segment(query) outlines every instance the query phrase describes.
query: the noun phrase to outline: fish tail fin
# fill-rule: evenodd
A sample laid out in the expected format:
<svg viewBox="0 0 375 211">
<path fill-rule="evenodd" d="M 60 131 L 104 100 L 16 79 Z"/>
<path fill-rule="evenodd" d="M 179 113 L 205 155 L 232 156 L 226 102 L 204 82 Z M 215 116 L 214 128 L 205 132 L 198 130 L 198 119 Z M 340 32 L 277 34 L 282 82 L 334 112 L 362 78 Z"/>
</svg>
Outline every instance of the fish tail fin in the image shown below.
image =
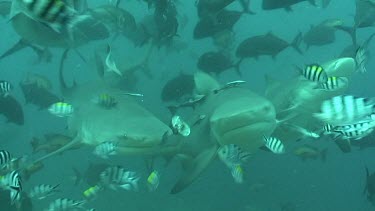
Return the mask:
<svg viewBox="0 0 375 211">
<path fill-rule="evenodd" d="M 301 43 L 302 39 L 302 34 L 301 32 L 297 34 L 296 37 L 295 37 L 290 45 L 300 54 L 303 55 L 303 53 L 299 47 Z"/>
<path fill-rule="evenodd" d="M 336 26 L 334 27 L 347 33 L 348 33 L 352 40 L 354 46 L 355 45 L 356 47 L 357 43 L 357 38 L 356 34 L 357 28 L 356 26 L 351 27 L 347 26 Z"/>
<path fill-rule="evenodd" d="M 327 151 L 327 149 L 322 149 L 324 150 L 321 150 L 320 154 L 320 158 L 324 163 L 326 161 Z"/>
</svg>

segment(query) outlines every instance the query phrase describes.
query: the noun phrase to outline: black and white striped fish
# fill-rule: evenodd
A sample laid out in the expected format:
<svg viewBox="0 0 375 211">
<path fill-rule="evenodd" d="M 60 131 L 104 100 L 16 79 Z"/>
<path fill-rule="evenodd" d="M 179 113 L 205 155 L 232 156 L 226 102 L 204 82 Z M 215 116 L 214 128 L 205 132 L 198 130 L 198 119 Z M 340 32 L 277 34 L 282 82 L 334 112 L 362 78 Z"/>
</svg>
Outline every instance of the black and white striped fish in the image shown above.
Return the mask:
<svg viewBox="0 0 375 211">
<path fill-rule="evenodd" d="M 348 79 L 345 77 L 328 77 L 327 82 L 320 84 L 321 88 L 321 89 L 326 90 L 334 90 L 342 88 L 348 85 Z"/>
<path fill-rule="evenodd" d="M 127 190 L 138 190 L 138 182 L 140 178 L 139 177 L 136 172 L 128 171 L 127 171 L 123 168 L 120 166 L 112 166 L 110 167 L 109 167 L 104 171 L 100 174 L 100 179 L 104 186 L 109 188 L 113 190 L 118 190 L 118 188 L 124 189 Z"/>
<path fill-rule="evenodd" d="M 81 206 L 86 202 L 84 201 L 76 201 L 71 199 L 63 198 L 59 198 L 49 204 L 49 207 L 45 210 L 48 211 L 62 211 L 81 210 L 86 210 Z"/>
<path fill-rule="evenodd" d="M 4 80 L 0 80 L 0 96 L 5 97 L 7 97 L 10 93 L 13 88 L 13 87 L 10 82 Z"/>
<path fill-rule="evenodd" d="M 327 74 L 324 70 L 323 67 L 317 64 L 313 64 L 309 65 L 306 65 L 304 69 L 301 70 L 302 75 L 308 80 L 310 81 L 322 83 L 326 83 L 328 78 Z"/>
<path fill-rule="evenodd" d="M 79 15 L 74 9 L 69 6 L 62 0 L 13 0 L 11 10 L 11 18 L 18 14 L 22 13 L 26 15 L 30 18 L 34 20 L 42 23 L 48 26 L 58 33 L 67 33 L 73 39 L 73 27 L 83 20 L 88 18 L 84 15 Z"/>
<path fill-rule="evenodd" d="M 21 199 L 22 185 L 21 179 L 19 174 L 17 171 L 13 171 L 0 178 L 0 186 L 10 191 L 11 204 L 17 203 L 20 202 Z"/>
<path fill-rule="evenodd" d="M 93 153 L 98 156 L 104 159 L 108 159 L 109 154 L 110 155 L 114 155 L 116 154 L 117 144 L 113 142 L 103 142 L 95 147 L 95 149 Z"/>
<path fill-rule="evenodd" d="M 264 137 L 265 146 L 272 152 L 276 154 L 281 154 L 285 153 L 285 148 L 283 143 L 278 139 L 274 137 L 268 137 L 264 136 L 263 139 Z"/>
<path fill-rule="evenodd" d="M 331 133 L 334 127 L 335 126 L 333 126 L 330 124 L 325 124 L 322 129 L 323 130 L 323 134 L 325 134 L 326 135 Z"/>
<path fill-rule="evenodd" d="M 336 96 L 330 99 L 323 102 L 321 106 L 321 113 L 315 113 L 314 116 L 320 120 L 326 123 L 333 125 L 353 124 L 359 120 L 363 120 L 367 118 L 370 119 L 371 115 L 374 111 L 375 101 L 370 99 L 366 98 L 355 97 L 350 95 L 342 95 L 340 96 Z"/>
<path fill-rule="evenodd" d="M 5 150 L 0 150 L 0 168 L 2 168 L 7 167 L 12 160 L 12 156 L 11 156 L 10 152 L 9 152 Z"/>
<path fill-rule="evenodd" d="M 43 184 L 36 186 L 30 191 L 29 196 L 31 198 L 35 198 L 40 200 L 44 199 L 49 196 L 53 195 L 54 193 L 58 192 L 57 187 L 58 189 L 59 184 L 54 186 Z"/>
<path fill-rule="evenodd" d="M 374 128 L 372 128 L 365 130 L 366 129 L 352 130 L 334 130 L 333 133 L 336 133 L 335 139 L 340 138 L 348 140 L 359 140 L 365 137 L 374 131 Z"/>
</svg>

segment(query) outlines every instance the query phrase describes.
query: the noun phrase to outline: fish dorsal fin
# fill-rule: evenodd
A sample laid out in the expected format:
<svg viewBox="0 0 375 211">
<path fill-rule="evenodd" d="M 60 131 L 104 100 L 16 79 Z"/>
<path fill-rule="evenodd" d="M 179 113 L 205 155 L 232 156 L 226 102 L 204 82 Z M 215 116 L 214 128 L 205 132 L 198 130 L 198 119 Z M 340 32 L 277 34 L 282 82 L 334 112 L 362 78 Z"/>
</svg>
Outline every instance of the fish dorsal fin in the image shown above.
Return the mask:
<svg viewBox="0 0 375 211">
<path fill-rule="evenodd" d="M 220 86 L 216 79 L 213 78 L 213 77 L 206 73 L 199 71 L 194 74 L 194 78 L 196 93 L 200 95 L 208 95 L 214 91 L 220 88 Z"/>
</svg>

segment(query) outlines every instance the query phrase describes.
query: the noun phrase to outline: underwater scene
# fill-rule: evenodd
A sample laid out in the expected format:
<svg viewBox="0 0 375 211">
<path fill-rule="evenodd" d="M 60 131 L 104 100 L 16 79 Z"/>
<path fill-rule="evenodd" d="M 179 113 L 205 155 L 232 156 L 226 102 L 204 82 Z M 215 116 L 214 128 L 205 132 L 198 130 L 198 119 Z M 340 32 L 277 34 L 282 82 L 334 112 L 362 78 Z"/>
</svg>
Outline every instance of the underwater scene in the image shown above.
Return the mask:
<svg viewBox="0 0 375 211">
<path fill-rule="evenodd" d="M 317 211 L 375 211 L 375 50 L 375 0 L 0 0 L 0 211 Z"/>
</svg>

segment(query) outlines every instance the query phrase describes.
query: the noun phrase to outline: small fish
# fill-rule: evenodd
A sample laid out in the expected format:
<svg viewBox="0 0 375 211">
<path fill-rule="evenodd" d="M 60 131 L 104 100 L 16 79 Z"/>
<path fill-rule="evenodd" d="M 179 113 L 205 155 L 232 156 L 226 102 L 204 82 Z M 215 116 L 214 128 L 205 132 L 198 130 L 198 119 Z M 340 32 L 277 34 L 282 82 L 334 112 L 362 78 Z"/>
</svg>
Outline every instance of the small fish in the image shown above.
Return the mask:
<svg viewBox="0 0 375 211">
<path fill-rule="evenodd" d="M 67 5 L 64 1 L 60 0 L 12 0 L 11 18 L 15 16 L 19 13 L 23 13 L 33 20 L 40 22 L 48 26 L 58 33 L 62 33 L 67 32 L 71 39 L 73 40 L 73 30 L 76 24 L 83 20 L 87 18 L 87 16 L 78 15 L 76 11 L 72 8 Z"/>
<path fill-rule="evenodd" d="M 356 50 L 355 59 L 357 66 L 357 71 L 361 73 L 363 73 L 367 72 L 366 66 L 368 58 L 368 53 L 366 49 L 362 47 L 360 47 Z"/>
<path fill-rule="evenodd" d="M 184 122 L 180 116 L 173 116 L 171 122 L 172 128 L 174 132 L 181 135 L 185 137 L 190 135 L 191 129 L 190 131 L 190 126 L 185 122 Z"/>
<path fill-rule="evenodd" d="M 264 136 L 264 138 L 265 146 L 272 152 L 276 154 L 281 154 L 285 153 L 285 148 L 283 143 L 278 139 L 274 137 L 268 137 Z"/>
<path fill-rule="evenodd" d="M 21 179 L 19 174 L 17 171 L 13 171 L 0 178 L 0 186 L 1 186 L 10 191 L 11 204 L 19 203 L 21 199 L 22 185 Z"/>
<path fill-rule="evenodd" d="M 53 195 L 54 193 L 58 192 L 57 188 L 59 187 L 59 184 L 54 186 L 44 184 L 40 184 L 42 185 L 35 186 L 31 191 L 29 194 L 30 199 L 31 198 L 35 198 L 40 200 L 44 199 L 49 196 Z"/>
<path fill-rule="evenodd" d="M 195 95 L 194 97 L 190 98 L 185 102 L 182 103 L 178 105 L 172 105 L 167 107 L 173 116 L 176 113 L 179 108 L 190 107 L 193 109 L 195 109 L 196 105 L 197 105 L 205 100 L 206 96 L 204 95 Z"/>
<path fill-rule="evenodd" d="M 113 190 L 118 190 L 118 188 L 124 189 L 127 190 L 132 190 L 137 191 L 138 189 L 138 182 L 140 178 L 138 177 L 136 172 L 128 171 L 127 171 L 123 168 L 119 166 L 113 166 L 109 167 L 104 171 L 100 174 L 100 179 L 103 184 Z"/>
<path fill-rule="evenodd" d="M 332 124 L 330 125 L 335 125 L 352 124 L 359 120 L 366 118 L 370 119 L 371 115 L 374 111 L 375 103 L 373 99 L 366 98 L 356 97 L 349 95 L 340 95 L 324 101 L 321 105 L 321 113 L 312 114 L 317 118 L 325 123 Z"/>
<path fill-rule="evenodd" d="M 327 82 L 320 84 L 321 85 L 321 89 L 326 90 L 335 90 L 344 87 L 348 84 L 348 79 L 345 77 L 328 77 Z"/>
<path fill-rule="evenodd" d="M 53 104 L 48 108 L 48 110 L 49 112 L 54 115 L 58 117 L 67 117 L 72 115 L 74 111 L 74 110 L 73 106 L 67 103 L 63 102 L 58 102 Z"/>
<path fill-rule="evenodd" d="M 340 138 L 346 140 L 359 140 L 367 136 L 373 132 L 374 130 L 374 128 L 357 128 L 354 126 L 353 125 L 350 129 L 344 130 L 334 130 L 331 132 L 337 135 L 333 138 L 335 139 Z"/>
<path fill-rule="evenodd" d="M 246 161 L 250 156 L 251 154 L 247 152 L 242 151 L 242 149 L 238 146 L 234 144 L 229 144 L 227 145 L 221 146 L 218 150 L 218 155 L 221 160 L 231 169 L 236 165 L 241 164 L 241 163 Z"/>
<path fill-rule="evenodd" d="M 114 107 L 118 104 L 117 103 L 116 99 L 112 96 L 108 94 L 104 93 L 100 94 L 97 97 L 93 99 L 93 102 L 107 109 L 109 109 Z"/>
<path fill-rule="evenodd" d="M 284 123 L 282 124 L 292 129 L 306 137 L 317 138 L 321 137 L 320 136 L 320 135 L 312 131 L 310 131 L 304 128 L 297 125 L 286 123 Z"/>
<path fill-rule="evenodd" d="M 160 181 L 160 175 L 158 171 L 155 170 L 151 172 L 147 179 L 147 184 L 149 191 L 154 191 L 158 188 Z"/>
<path fill-rule="evenodd" d="M 104 159 L 108 159 L 109 154 L 110 155 L 114 155 L 116 154 L 117 144 L 113 142 L 103 142 L 95 147 L 95 149 L 93 153 L 98 156 Z"/>
<path fill-rule="evenodd" d="M 96 186 L 93 186 L 87 189 L 83 192 L 84 197 L 87 199 L 92 199 L 96 198 L 99 193 L 100 192 L 104 189 L 100 186 L 98 185 L 94 185 Z"/>
<path fill-rule="evenodd" d="M 10 82 L 2 80 L 0 80 L 0 96 L 5 97 L 7 97 L 10 93 L 13 88 L 13 87 Z"/>
<path fill-rule="evenodd" d="M 125 95 L 137 97 L 144 97 L 144 95 L 139 93 L 123 93 L 123 95 Z"/>
<path fill-rule="evenodd" d="M 214 93 L 215 94 L 216 94 L 221 91 L 228 89 L 234 88 L 239 86 L 247 82 L 242 80 L 237 80 L 235 81 L 229 82 L 222 87 L 213 91 Z"/>
<path fill-rule="evenodd" d="M 335 126 L 333 126 L 330 124 L 325 124 L 322 129 L 323 130 L 323 134 L 325 134 L 326 135 L 331 133 L 334 127 Z"/>
<path fill-rule="evenodd" d="M 312 64 L 310 65 L 306 65 L 304 69 L 301 70 L 301 74 L 308 80 L 310 81 L 322 83 L 326 83 L 328 79 L 328 77 L 326 73 L 323 68 L 320 65 L 316 64 Z"/>
<path fill-rule="evenodd" d="M 60 198 L 50 203 L 48 209 L 45 210 L 48 211 L 62 211 L 79 210 L 83 210 L 85 209 L 81 206 L 86 202 L 84 201 L 77 201 L 70 199 L 64 198 Z"/>
<path fill-rule="evenodd" d="M 12 156 L 11 156 L 10 152 L 9 152 L 5 150 L 0 150 L 0 168 L 8 167 L 8 166 L 12 160 Z"/>
<path fill-rule="evenodd" d="M 243 179 L 244 171 L 241 165 L 239 164 L 235 165 L 234 165 L 231 171 L 232 176 L 235 182 L 239 184 L 242 184 L 243 183 Z"/>
<path fill-rule="evenodd" d="M 118 69 L 116 64 L 112 56 L 112 50 L 110 45 L 108 43 L 107 48 L 107 55 L 105 61 L 105 62 L 107 69 L 108 72 L 113 72 L 117 74 L 122 77 L 123 76 L 121 71 Z"/>
</svg>

